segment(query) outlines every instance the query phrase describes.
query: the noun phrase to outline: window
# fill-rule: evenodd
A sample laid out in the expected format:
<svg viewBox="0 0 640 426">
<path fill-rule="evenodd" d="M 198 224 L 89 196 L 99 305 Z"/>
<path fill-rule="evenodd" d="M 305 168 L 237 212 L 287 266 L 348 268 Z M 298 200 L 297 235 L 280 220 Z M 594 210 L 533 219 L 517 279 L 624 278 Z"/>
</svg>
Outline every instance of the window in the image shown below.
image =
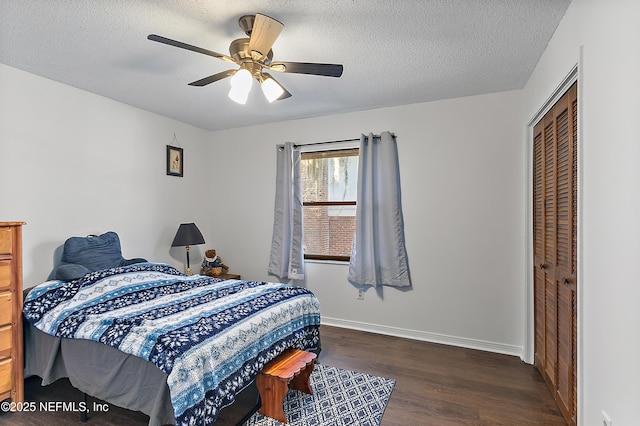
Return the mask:
<svg viewBox="0 0 640 426">
<path fill-rule="evenodd" d="M 343 260 L 348 261 L 350 257 L 355 230 L 356 200 L 358 161 L 358 148 L 327 151 L 305 152 L 301 153 L 301 172 L 303 196 L 304 224 L 304 259 Z"/>
</svg>

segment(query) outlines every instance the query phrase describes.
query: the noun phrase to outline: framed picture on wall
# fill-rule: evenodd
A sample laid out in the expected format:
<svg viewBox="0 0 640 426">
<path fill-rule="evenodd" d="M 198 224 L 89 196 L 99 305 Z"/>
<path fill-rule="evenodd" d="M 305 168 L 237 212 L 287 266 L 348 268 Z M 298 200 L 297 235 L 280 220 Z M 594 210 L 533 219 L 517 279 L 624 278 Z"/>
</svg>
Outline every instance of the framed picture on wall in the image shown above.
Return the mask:
<svg viewBox="0 0 640 426">
<path fill-rule="evenodd" d="M 183 175 L 183 149 L 178 147 L 167 145 L 166 150 L 166 165 L 167 175 L 182 177 Z"/>
</svg>

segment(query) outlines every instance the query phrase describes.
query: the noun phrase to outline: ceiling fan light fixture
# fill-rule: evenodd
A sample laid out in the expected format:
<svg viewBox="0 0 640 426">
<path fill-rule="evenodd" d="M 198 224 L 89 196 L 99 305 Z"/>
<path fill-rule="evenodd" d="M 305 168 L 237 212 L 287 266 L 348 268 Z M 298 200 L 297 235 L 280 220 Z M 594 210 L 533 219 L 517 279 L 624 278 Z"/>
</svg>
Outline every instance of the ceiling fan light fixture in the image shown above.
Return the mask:
<svg viewBox="0 0 640 426">
<path fill-rule="evenodd" d="M 248 98 L 249 92 L 249 91 L 240 90 L 238 87 L 232 87 L 228 93 L 228 97 L 235 102 L 242 105 L 246 104 Z"/>
<path fill-rule="evenodd" d="M 251 89 L 253 78 L 250 71 L 246 69 L 242 68 L 235 73 L 231 80 L 231 88 L 228 94 L 229 98 L 237 103 L 241 104 L 245 104 L 248 98 L 249 93 Z"/>
<path fill-rule="evenodd" d="M 251 72 L 244 68 L 240 68 L 234 75 L 231 80 L 231 88 L 237 88 L 244 91 L 250 91 L 253 79 Z"/>
<path fill-rule="evenodd" d="M 262 81 L 261 86 L 263 93 L 267 100 L 271 103 L 280 98 L 284 94 L 284 90 L 281 85 L 277 83 L 274 79 L 267 77 Z"/>
</svg>

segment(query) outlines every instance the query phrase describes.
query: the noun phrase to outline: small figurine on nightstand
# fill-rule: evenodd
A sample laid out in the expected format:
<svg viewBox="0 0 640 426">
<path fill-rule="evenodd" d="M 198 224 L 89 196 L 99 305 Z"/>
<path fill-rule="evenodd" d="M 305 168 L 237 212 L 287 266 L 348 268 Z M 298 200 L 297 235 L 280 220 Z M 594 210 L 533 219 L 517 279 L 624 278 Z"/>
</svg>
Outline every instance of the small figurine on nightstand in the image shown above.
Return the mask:
<svg viewBox="0 0 640 426">
<path fill-rule="evenodd" d="M 216 254 L 216 250 L 210 249 L 205 251 L 205 257 L 202 262 L 200 274 L 202 275 L 215 276 L 219 275 L 229 269 L 229 267 L 223 263 L 220 257 Z"/>
</svg>

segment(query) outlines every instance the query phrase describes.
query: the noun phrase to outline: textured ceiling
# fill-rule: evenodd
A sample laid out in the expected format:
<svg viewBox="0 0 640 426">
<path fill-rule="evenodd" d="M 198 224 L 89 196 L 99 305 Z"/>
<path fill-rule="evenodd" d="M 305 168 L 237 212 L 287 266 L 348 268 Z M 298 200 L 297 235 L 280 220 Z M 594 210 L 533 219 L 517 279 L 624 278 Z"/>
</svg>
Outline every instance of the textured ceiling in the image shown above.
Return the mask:
<svg viewBox="0 0 640 426">
<path fill-rule="evenodd" d="M 206 129 L 213 130 L 510 90 L 523 87 L 569 4 L 570 0 L 164 0 L 0 0 L 0 62 L 48 78 Z M 202 87 L 191 87 L 187 83 L 230 68 L 229 64 L 216 58 L 146 40 L 147 35 L 153 33 L 225 54 L 232 40 L 245 36 L 237 23 L 240 15 L 264 13 L 285 24 L 273 47 L 275 61 L 342 63 L 345 70 L 341 78 L 272 73 L 293 94 L 291 98 L 269 104 L 255 84 L 246 106 L 239 105 L 228 99 L 229 79 Z"/>
</svg>

